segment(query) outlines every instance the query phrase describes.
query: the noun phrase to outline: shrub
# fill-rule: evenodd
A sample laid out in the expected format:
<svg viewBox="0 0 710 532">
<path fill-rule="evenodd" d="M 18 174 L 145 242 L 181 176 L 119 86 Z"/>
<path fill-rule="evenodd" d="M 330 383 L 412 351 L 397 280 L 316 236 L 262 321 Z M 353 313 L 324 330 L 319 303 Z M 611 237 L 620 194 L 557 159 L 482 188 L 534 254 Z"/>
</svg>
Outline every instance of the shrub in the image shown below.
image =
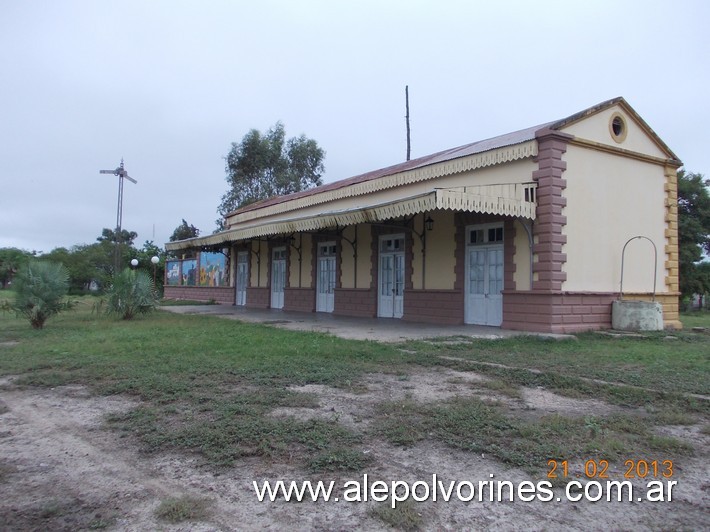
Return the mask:
<svg viewBox="0 0 710 532">
<path fill-rule="evenodd" d="M 106 309 L 107 313 L 119 315 L 123 320 L 129 320 L 139 314 L 145 314 L 151 312 L 157 304 L 157 298 L 151 278 L 144 272 L 136 271 L 126 268 L 113 278 L 110 286 L 107 292 L 108 302 Z"/>
<path fill-rule="evenodd" d="M 46 320 L 50 317 L 62 311 L 73 307 L 73 303 L 62 298 L 67 295 L 69 284 L 69 274 L 65 267 L 59 263 L 44 261 L 31 261 L 20 270 L 14 278 L 13 285 L 15 292 L 15 301 L 9 304 L 9 309 L 13 310 L 20 316 L 27 318 L 34 329 L 42 329 Z"/>
</svg>

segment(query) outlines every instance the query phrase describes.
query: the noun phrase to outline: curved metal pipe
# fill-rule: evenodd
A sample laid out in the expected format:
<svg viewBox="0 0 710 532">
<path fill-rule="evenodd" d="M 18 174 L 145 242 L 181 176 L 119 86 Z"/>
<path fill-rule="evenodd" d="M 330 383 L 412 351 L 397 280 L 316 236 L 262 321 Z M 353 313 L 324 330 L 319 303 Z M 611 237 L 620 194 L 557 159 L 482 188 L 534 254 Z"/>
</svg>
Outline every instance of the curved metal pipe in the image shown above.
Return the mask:
<svg viewBox="0 0 710 532">
<path fill-rule="evenodd" d="M 627 241 L 623 247 L 622 251 L 621 272 L 620 291 L 619 300 L 623 300 L 623 287 L 624 269 L 624 265 L 625 251 L 627 246 L 632 240 L 639 239 L 645 239 L 649 241 L 652 245 L 654 250 L 654 278 L 653 287 L 652 300 L 655 301 L 656 286 L 657 278 L 657 248 L 655 244 L 651 239 L 647 237 L 642 235 L 638 235 L 631 238 Z"/>
</svg>

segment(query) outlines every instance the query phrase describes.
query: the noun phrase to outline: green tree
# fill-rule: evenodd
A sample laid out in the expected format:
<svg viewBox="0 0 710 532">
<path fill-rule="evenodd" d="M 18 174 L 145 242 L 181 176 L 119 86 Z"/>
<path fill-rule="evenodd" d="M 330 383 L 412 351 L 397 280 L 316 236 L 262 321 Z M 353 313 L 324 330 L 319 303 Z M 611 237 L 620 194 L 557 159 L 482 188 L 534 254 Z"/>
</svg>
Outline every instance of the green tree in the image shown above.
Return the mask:
<svg viewBox="0 0 710 532">
<path fill-rule="evenodd" d="M 48 318 L 72 307 L 72 303 L 63 299 L 67 293 L 69 285 L 69 274 L 65 267 L 59 263 L 44 261 L 31 261 L 20 269 L 14 280 L 15 299 L 10 308 L 20 315 L 28 319 L 32 327 L 36 329 L 42 329 Z"/>
<path fill-rule="evenodd" d="M 192 238 L 199 236 L 200 231 L 194 225 L 188 224 L 186 220 L 182 218 L 182 223 L 178 226 L 176 228 L 168 240 L 171 242 Z"/>
<path fill-rule="evenodd" d="M 87 292 L 94 283 L 100 288 L 106 286 L 113 269 L 114 254 L 115 250 L 114 244 L 109 241 L 100 241 L 100 242 L 88 245 L 76 245 L 69 249 L 63 248 L 57 248 L 42 256 L 43 259 L 62 263 L 67 268 L 70 278 L 70 293 Z"/>
<path fill-rule="evenodd" d="M 708 290 L 703 288 L 703 280 L 705 276 L 698 269 L 698 262 L 702 260 L 704 252 L 710 255 L 710 195 L 707 188 L 710 184 L 710 180 L 706 180 L 702 174 L 690 172 L 686 173 L 682 168 L 678 173 L 679 260 L 680 290 L 684 298 L 696 293 L 703 293 Z"/>
<path fill-rule="evenodd" d="M 122 244 L 129 246 L 133 246 L 133 242 L 138 235 L 135 232 L 122 229 L 118 235 L 113 229 L 103 228 L 101 236 L 97 237 L 97 241 L 102 242 L 116 243 L 117 241 Z"/>
<path fill-rule="evenodd" d="M 250 130 L 239 143 L 232 143 L 232 147 L 226 158 L 226 178 L 229 184 L 229 189 L 223 196 L 217 212 L 222 216 L 217 221 L 218 228 L 223 228 L 224 218 L 227 214 L 248 204 L 274 196 L 298 192 L 322 184 L 323 164 L 325 153 L 318 145 L 316 141 L 303 135 L 286 140 L 284 126 L 278 122 L 264 134 L 255 129 Z"/>
<path fill-rule="evenodd" d="M 697 265 L 694 275 L 695 290 L 694 293 L 700 295 L 700 308 L 708 308 L 708 297 L 710 294 L 710 262 L 702 262 Z"/>
<path fill-rule="evenodd" d="M 40 260 L 63 264 L 69 275 L 70 289 L 72 285 L 72 270 L 74 270 L 74 255 L 72 250 L 62 247 L 58 247 L 47 253 L 41 255 Z"/>
<path fill-rule="evenodd" d="M 133 246 L 133 242 L 137 236 L 136 232 L 130 231 L 123 229 L 117 234 L 114 230 L 103 228 L 101 237 L 96 238 L 98 242 L 105 246 L 106 249 L 111 249 L 113 260 L 113 265 L 111 269 L 111 275 L 128 266 L 129 263 L 135 254 L 135 250 Z"/>
<path fill-rule="evenodd" d="M 169 240 L 173 242 L 199 236 L 200 231 L 194 225 L 188 224 L 186 220 L 182 218 L 182 223 L 175 229 Z M 182 250 L 178 253 L 172 252 L 168 253 L 172 257 L 182 256 L 184 258 L 196 257 L 196 249 L 188 249 Z"/>
<path fill-rule="evenodd" d="M 2 248 L 0 251 L 0 288 L 5 289 L 12 280 L 14 274 L 32 258 L 33 254 L 29 252 L 21 250 L 17 248 Z"/>
</svg>

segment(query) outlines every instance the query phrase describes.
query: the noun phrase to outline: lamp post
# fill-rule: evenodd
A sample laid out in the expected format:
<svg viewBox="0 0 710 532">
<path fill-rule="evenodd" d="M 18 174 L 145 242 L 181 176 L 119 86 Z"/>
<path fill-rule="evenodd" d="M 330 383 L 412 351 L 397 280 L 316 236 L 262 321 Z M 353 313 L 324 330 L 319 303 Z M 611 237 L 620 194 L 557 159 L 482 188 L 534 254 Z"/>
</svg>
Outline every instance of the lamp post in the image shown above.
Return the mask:
<svg viewBox="0 0 710 532">
<path fill-rule="evenodd" d="M 130 263 L 133 269 L 135 270 L 135 269 L 138 265 L 139 261 L 135 258 L 131 260 Z"/>
<path fill-rule="evenodd" d="M 154 290 L 156 287 L 156 268 L 159 261 L 160 260 L 158 256 L 154 256 L 150 259 L 153 266 L 153 284 Z"/>
</svg>

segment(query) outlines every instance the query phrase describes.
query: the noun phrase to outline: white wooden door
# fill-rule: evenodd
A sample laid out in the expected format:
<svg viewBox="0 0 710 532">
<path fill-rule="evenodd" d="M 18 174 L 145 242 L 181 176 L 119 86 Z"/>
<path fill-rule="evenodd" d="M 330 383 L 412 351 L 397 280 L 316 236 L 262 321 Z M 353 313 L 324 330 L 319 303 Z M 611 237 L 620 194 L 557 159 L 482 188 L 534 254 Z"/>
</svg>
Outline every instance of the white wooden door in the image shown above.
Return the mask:
<svg viewBox="0 0 710 532">
<path fill-rule="evenodd" d="M 334 291 L 336 284 L 336 252 L 337 248 L 335 243 L 331 242 L 318 245 L 317 278 L 317 292 L 316 311 L 321 312 L 333 312 L 335 295 Z"/>
<path fill-rule="evenodd" d="M 271 279 L 271 308 L 280 309 L 284 307 L 284 292 L 286 281 L 286 248 L 274 248 L 272 252 Z"/>
<path fill-rule="evenodd" d="M 502 322 L 502 297 L 504 268 L 503 267 L 503 245 L 483 246 L 469 247 L 467 261 L 467 293 L 465 322 L 471 324 L 500 326 Z"/>
<path fill-rule="evenodd" d="M 405 265 L 404 255 L 404 237 L 400 236 L 381 237 L 380 247 L 378 305 L 378 317 L 402 318 L 403 314 Z"/>
<path fill-rule="evenodd" d="M 246 291 L 248 284 L 248 274 L 249 276 L 248 268 L 249 252 L 239 252 L 237 256 L 236 287 L 236 296 L 235 305 L 242 306 L 246 305 Z"/>
<path fill-rule="evenodd" d="M 466 274 L 465 323 L 495 326 L 500 326 L 502 322 L 502 293 L 504 281 L 504 229 L 502 223 L 494 223 L 471 226 L 467 228 Z"/>
</svg>

